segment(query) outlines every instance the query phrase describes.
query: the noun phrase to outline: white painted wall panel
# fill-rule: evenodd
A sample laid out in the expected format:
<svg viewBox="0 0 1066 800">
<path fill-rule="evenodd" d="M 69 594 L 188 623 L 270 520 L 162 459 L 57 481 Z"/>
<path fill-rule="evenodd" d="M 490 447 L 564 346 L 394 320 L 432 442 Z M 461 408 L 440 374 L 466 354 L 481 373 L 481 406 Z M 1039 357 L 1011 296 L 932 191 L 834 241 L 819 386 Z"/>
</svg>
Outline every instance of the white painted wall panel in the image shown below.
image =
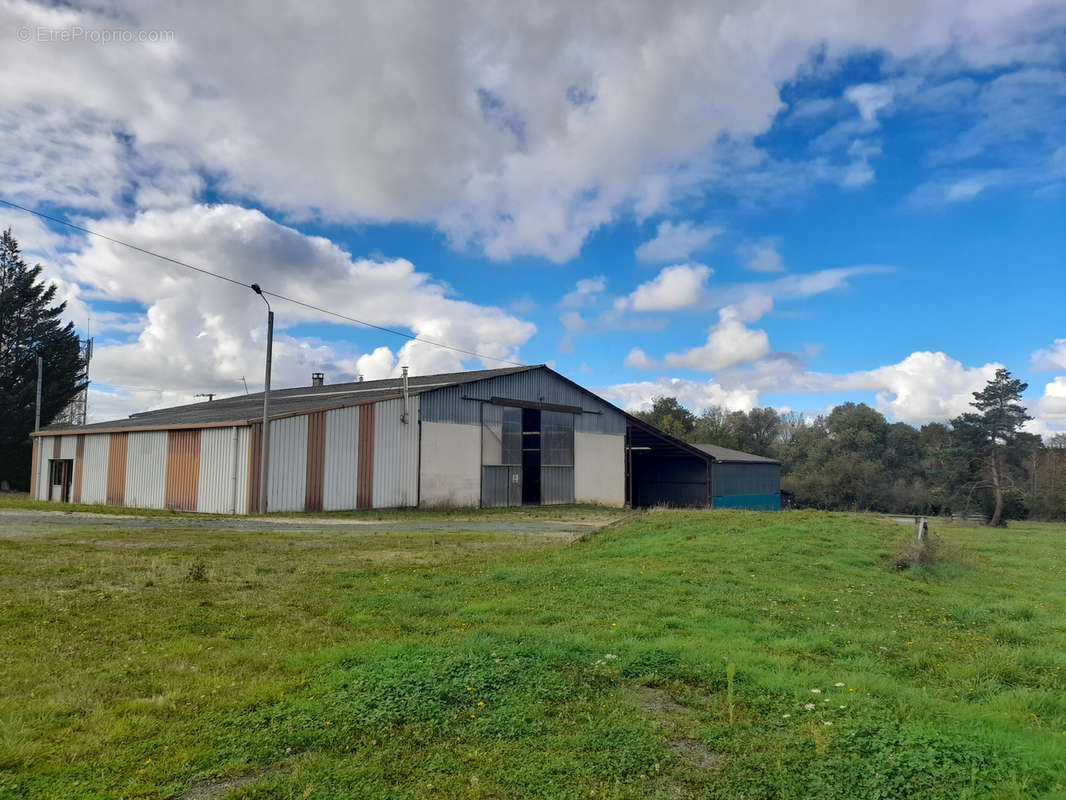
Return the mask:
<svg viewBox="0 0 1066 800">
<path fill-rule="evenodd" d="M 197 495 L 197 511 L 211 513 L 245 513 L 247 505 L 247 472 L 248 428 L 239 426 L 234 427 L 206 428 L 201 431 L 200 442 L 199 473 Z"/>
<path fill-rule="evenodd" d="M 303 511 L 305 503 L 308 417 L 301 415 L 273 421 L 271 427 L 268 511 Z"/>
<path fill-rule="evenodd" d="M 421 427 L 420 502 L 421 506 L 479 506 L 481 489 L 481 426 L 455 423 L 423 422 Z"/>
<path fill-rule="evenodd" d="M 575 503 L 596 503 L 621 507 L 625 501 L 625 491 L 624 436 L 607 434 L 575 432 L 575 470 L 574 477 Z"/>
<path fill-rule="evenodd" d="M 144 431 L 128 433 L 125 493 L 124 505 L 145 508 L 164 508 L 165 498 L 166 465 L 168 448 L 168 435 L 166 431 Z"/>
<path fill-rule="evenodd" d="M 54 436 L 37 437 L 39 442 L 38 459 L 38 470 L 36 490 L 36 500 L 47 500 L 49 495 L 49 467 L 50 461 L 53 457 L 54 447 Z"/>
<path fill-rule="evenodd" d="M 60 459 L 74 459 L 76 455 L 77 435 L 66 435 L 61 437 Z"/>
<path fill-rule="evenodd" d="M 358 448 L 359 407 L 332 410 L 326 413 L 323 510 L 347 510 L 356 509 Z"/>
<path fill-rule="evenodd" d="M 106 503 L 106 494 L 107 484 L 110 434 L 86 434 L 84 441 L 81 493 L 81 503 Z"/>
<path fill-rule="evenodd" d="M 418 418 L 419 398 L 415 396 L 409 399 L 409 418 L 406 424 L 401 421 L 404 408 L 403 398 L 375 403 L 374 430 L 375 434 L 372 506 L 376 508 L 408 507 L 417 505 L 418 485 Z"/>
</svg>

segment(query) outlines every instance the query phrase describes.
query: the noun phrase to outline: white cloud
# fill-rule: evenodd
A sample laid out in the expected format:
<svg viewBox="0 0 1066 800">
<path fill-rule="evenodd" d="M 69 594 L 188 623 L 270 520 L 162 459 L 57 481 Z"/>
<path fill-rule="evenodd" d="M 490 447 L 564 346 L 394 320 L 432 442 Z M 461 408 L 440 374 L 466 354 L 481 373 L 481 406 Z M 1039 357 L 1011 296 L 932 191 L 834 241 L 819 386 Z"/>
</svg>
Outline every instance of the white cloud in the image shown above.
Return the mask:
<svg viewBox="0 0 1066 800">
<path fill-rule="evenodd" d="M 100 232 L 248 282 L 256 281 L 266 289 L 382 326 L 402 328 L 418 336 L 498 358 L 517 360 L 518 348 L 532 336 L 536 327 L 495 307 L 478 305 L 453 297 L 449 288 L 404 259 L 377 261 L 353 258 L 325 238 L 308 236 L 273 221 L 257 211 L 226 205 L 143 213 L 129 220 L 109 219 L 93 223 Z M 189 401 L 193 393 L 207 391 L 232 393 L 243 375 L 252 387 L 261 386 L 265 307 L 249 290 L 211 279 L 94 238 L 58 266 L 56 279 L 84 294 L 104 291 L 110 299 L 136 302 L 144 307 L 134 338 L 124 342 L 98 341 L 92 368 L 94 382 L 122 387 L 139 406 Z M 279 386 L 308 384 L 310 371 L 325 370 L 328 380 L 351 379 L 360 372 L 370 379 L 397 373 L 400 364 L 410 365 L 412 375 L 460 369 L 478 359 L 412 340 L 396 348 L 380 347 L 366 354 L 345 338 L 359 330 L 351 325 L 335 339 L 323 340 L 288 333 L 296 325 L 337 321 L 278 299 L 271 300 L 276 316 L 274 383 Z M 501 362 L 487 359 L 483 366 L 499 366 Z"/>
<path fill-rule="evenodd" d="M 727 389 L 711 380 L 704 383 L 674 378 L 658 378 L 657 380 L 617 384 L 596 390 L 604 397 L 628 411 L 645 411 L 651 409 L 653 399 L 657 397 L 676 397 L 681 404 L 690 409 L 699 411 L 711 407 L 720 407 L 730 411 L 749 411 L 758 404 L 758 391 L 743 388 Z"/>
<path fill-rule="evenodd" d="M 759 154 L 750 142 L 769 128 L 782 105 L 778 88 L 801 74 L 831 69 L 858 53 L 878 52 L 895 73 L 916 69 L 990 70 L 1006 65 L 1060 64 L 1062 43 L 1047 33 L 1062 11 L 1053 0 L 932 4 L 918 0 L 878 4 L 842 4 L 833 0 L 786 4 L 681 2 L 628 4 L 623 14 L 614 3 L 426 4 L 343 3 L 308 14 L 282 6 L 265 15 L 249 4 L 221 4 L 208 15 L 191 3 L 136 4 L 128 0 L 77 8 L 14 1 L 0 10 L 0 28 L 172 29 L 172 40 L 152 43 L 33 42 L 0 47 L 0 125 L 6 146 L 0 157 L 0 191 L 12 198 L 107 213 L 125 205 L 177 208 L 202 195 L 205 174 L 225 196 L 240 197 L 286 214 L 355 221 L 405 220 L 435 224 L 457 246 L 476 246 L 495 259 L 531 254 L 561 261 L 575 257 L 589 233 L 629 212 L 641 219 L 674 212 L 678 202 L 703 186 L 729 184 L 773 190 L 818 178 L 860 183 L 866 179 L 861 164 L 845 173 L 817 159 L 796 165 L 732 161 L 734 142 Z M 852 100 L 868 117 L 885 108 L 871 88 L 851 87 Z M 278 58 L 279 53 L 308 53 L 315 58 Z"/>
<path fill-rule="evenodd" d="M 563 308 L 578 308 L 594 301 L 597 295 L 603 292 L 606 287 L 606 279 L 604 275 L 578 280 L 574 290 L 566 294 L 559 302 L 559 306 Z"/>
<path fill-rule="evenodd" d="M 1031 357 L 1031 369 L 1035 371 L 1050 371 L 1059 369 L 1066 370 L 1066 338 L 1056 339 L 1051 347 L 1035 351 Z"/>
<path fill-rule="evenodd" d="M 667 311 L 697 308 L 706 303 L 706 284 L 713 271 L 707 266 L 700 264 L 681 264 L 663 268 L 655 278 L 638 286 L 629 296 L 616 303 L 616 307 L 640 312 L 655 311 Z"/>
<path fill-rule="evenodd" d="M 724 231 L 721 227 L 705 225 L 701 226 L 688 221 L 683 221 L 675 225 L 667 220 L 659 224 L 655 237 L 639 246 L 636 250 L 637 259 L 648 262 L 664 262 L 685 260 L 695 253 L 706 249 L 713 239 L 719 236 Z"/>
<path fill-rule="evenodd" d="M 864 395 L 873 395 L 867 401 L 892 419 L 918 425 L 930 421 L 945 421 L 971 409 L 972 392 L 980 390 L 1001 365 L 993 363 L 970 368 L 941 352 L 914 352 L 898 363 L 869 370 L 838 374 L 807 371 L 802 358 L 778 355 L 770 356 L 742 368 L 735 366 L 720 369 L 711 380 L 705 382 L 663 377 L 656 380 L 608 387 L 606 396 L 618 402 L 623 399 L 627 407 L 639 407 L 659 395 L 676 396 L 689 408 L 701 409 L 713 404 L 732 409 L 749 409 L 760 404 L 760 397 L 769 394 L 851 394 L 861 400 Z M 1059 401 L 1066 402 L 1066 377 L 1051 384 L 1038 410 L 1041 420 L 1054 425 L 1066 408 Z"/>
<path fill-rule="evenodd" d="M 640 369 L 649 369 L 654 367 L 655 363 L 646 354 L 641 348 L 633 348 L 627 355 L 623 362 L 627 366 L 634 367 Z"/>
<path fill-rule="evenodd" d="M 1066 432 L 1066 376 L 1058 376 L 1045 386 L 1044 392 L 1035 405 L 1035 425 L 1030 425 L 1037 433 L 1050 435 L 1057 433 Z"/>
<path fill-rule="evenodd" d="M 779 237 L 766 237 L 757 240 L 743 243 L 737 247 L 736 252 L 737 256 L 743 263 L 744 268 L 751 271 L 772 273 L 781 272 L 785 269 L 780 253 L 781 241 Z"/>
<path fill-rule="evenodd" d="M 748 328 L 744 322 L 762 315 L 756 309 L 728 305 L 719 311 L 719 322 L 709 329 L 706 343 L 700 347 L 692 348 L 682 353 L 668 353 L 664 360 L 669 367 L 681 367 L 712 372 L 736 365 L 755 362 L 770 354 L 769 338 L 765 331 Z"/>
<path fill-rule="evenodd" d="M 867 122 L 876 121 L 879 112 L 890 105 L 894 97 L 895 92 L 891 85 L 883 84 L 867 84 L 854 85 L 845 90 L 844 95 L 847 99 L 856 105 L 863 120 Z"/>
</svg>

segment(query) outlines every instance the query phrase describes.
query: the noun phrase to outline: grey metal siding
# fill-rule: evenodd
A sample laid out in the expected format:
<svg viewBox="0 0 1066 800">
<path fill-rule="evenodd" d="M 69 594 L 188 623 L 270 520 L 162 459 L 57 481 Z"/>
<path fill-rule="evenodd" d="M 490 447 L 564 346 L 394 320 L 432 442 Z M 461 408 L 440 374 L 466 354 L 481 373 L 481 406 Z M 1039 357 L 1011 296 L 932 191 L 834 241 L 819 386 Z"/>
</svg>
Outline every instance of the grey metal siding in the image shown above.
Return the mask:
<svg viewBox="0 0 1066 800">
<path fill-rule="evenodd" d="M 735 495 L 766 494 L 780 492 L 780 465 L 771 463 L 741 463 L 717 462 L 712 465 L 712 495 L 717 497 Z"/>
<path fill-rule="evenodd" d="M 50 484 L 50 460 L 53 459 L 55 437 L 47 436 L 38 437 L 38 457 L 37 468 L 38 472 L 36 486 L 36 500 L 47 500 L 49 496 Z"/>
<path fill-rule="evenodd" d="M 652 456 L 638 456 L 634 453 L 633 464 L 633 506 L 648 506 L 663 505 L 683 507 L 707 507 L 710 503 L 707 480 L 707 462 L 700 458 L 660 458 Z"/>
<path fill-rule="evenodd" d="M 494 396 L 565 405 L 577 406 L 589 412 L 575 415 L 575 430 L 582 432 L 609 433 L 619 435 L 625 434 L 625 418 L 623 414 L 604 401 L 598 399 L 563 381 L 546 370 L 540 369 L 492 378 L 463 385 L 434 390 L 421 395 L 421 419 L 425 421 L 480 424 L 479 402 L 467 398 L 487 399 Z"/>
<path fill-rule="evenodd" d="M 520 466 L 497 465 L 482 466 L 482 506 L 488 508 L 497 507 L 520 506 L 522 502 L 522 470 Z"/>
<path fill-rule="evenodd" d="M 245 513 L 247 496 L 247 457 L 249 428 L 236 427 L 206 428 L 201 430 L 197 504 L 197 511 L 213 513 Z"/>
<path fill-rule="evenodd" d="M 409 417 L 407 423 L 400 421 L 405 407 L 403 398 L 374 403 L 374 449 L 372 506 L 376 508 L 417 507 L 418 475 L 418 453 L 419 443 L 418 430 L 419 396 L 412 396 L 409 401 Z"/>
<path fill-rule="evenodd" d="M 304 511 L 306 480 L 307 436 L 308 416 L 301 415 L 272 421 L 270 433 L 270 446 L 268 511 Z"/>
<path fill-rule="evenodd" d="M 358 460 L 359 406 L 329 411 L 326 415 L 326 430 L 323 503 L 323 510 L 348 510 L 357 508 L 357 478 Z"/>
<path fill-rule="evenodd" d="M 60 458 L 71 460 L 75 458 L 76 452 L 77 435 L 66 435 L 61 437 Z"/>
<path fill-rule="evenodd" d="M 82 474 L 82 485 L 81 500 L 84 503 L 106 504 L 109 449 L 109 434 L 85 435 Z"/>
<path fill-rule="evenodd" d="M 129 432 L 127 443 L 124 505 L 147 508 L 163 508 L 165 497 L 166 469 L 168 446 L 168 433 L 165 431 Z"/>
<path fill-rule="evenodd" d="M 541 505 L 574 503 L 574 466 L 546 466 L 541 467 L 540 473 L 541 479 Z"/>
</svg>

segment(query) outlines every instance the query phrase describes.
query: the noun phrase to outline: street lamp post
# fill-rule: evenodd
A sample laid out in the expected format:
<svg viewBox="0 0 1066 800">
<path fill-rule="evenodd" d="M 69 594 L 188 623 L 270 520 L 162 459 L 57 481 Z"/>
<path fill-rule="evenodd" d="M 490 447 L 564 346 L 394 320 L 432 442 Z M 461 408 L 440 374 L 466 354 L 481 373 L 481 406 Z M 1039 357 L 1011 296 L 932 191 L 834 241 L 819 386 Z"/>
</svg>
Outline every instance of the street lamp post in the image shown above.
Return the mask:
<svg viewBox="0 0 1066 800">
<path fill-rule="evenodd" d="M 267 343 L 264 386 L 260 468 L 259 501 L 259 513 L 267 513 L 268 478 L 269 468 L 269 447 L 270 429 L 269 422 L 272 345 L 274 314 L 259 284 L 253 283 L 250 288 L 263 299 L 267 306 L 268 311 L 267 320 Z"/>
</svg>

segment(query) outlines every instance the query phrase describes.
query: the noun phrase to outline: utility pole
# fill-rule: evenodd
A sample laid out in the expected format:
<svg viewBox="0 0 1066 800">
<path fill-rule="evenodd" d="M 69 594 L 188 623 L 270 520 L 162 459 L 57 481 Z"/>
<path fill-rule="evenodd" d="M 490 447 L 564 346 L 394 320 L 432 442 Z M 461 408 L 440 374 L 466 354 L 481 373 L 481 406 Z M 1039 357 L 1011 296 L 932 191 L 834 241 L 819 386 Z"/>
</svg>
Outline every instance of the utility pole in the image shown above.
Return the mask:
<svg viewBox="0 0 1066 800">
<path fill-rule="evenodd" d="M 250 288 L 263 299 L 267 306 L 268 311 L 267 322 L 267 342 L 264 387 L 262 429 L 261 442 L 260 480 L 259 492 L 259 513 L 266 513 L 268 500 L 269 450 L 270 427 L 269 423 L 270 391 L 274 314 L 261 288 L 257 283 L 253 283 Z"/>
<path fill-rule="evenodd" d="M 42 400 L 43 357 L 37 356 L 37 374 L 36 397 L 35 432 L 40 431 L 41 404 Z"/>
</svg>

